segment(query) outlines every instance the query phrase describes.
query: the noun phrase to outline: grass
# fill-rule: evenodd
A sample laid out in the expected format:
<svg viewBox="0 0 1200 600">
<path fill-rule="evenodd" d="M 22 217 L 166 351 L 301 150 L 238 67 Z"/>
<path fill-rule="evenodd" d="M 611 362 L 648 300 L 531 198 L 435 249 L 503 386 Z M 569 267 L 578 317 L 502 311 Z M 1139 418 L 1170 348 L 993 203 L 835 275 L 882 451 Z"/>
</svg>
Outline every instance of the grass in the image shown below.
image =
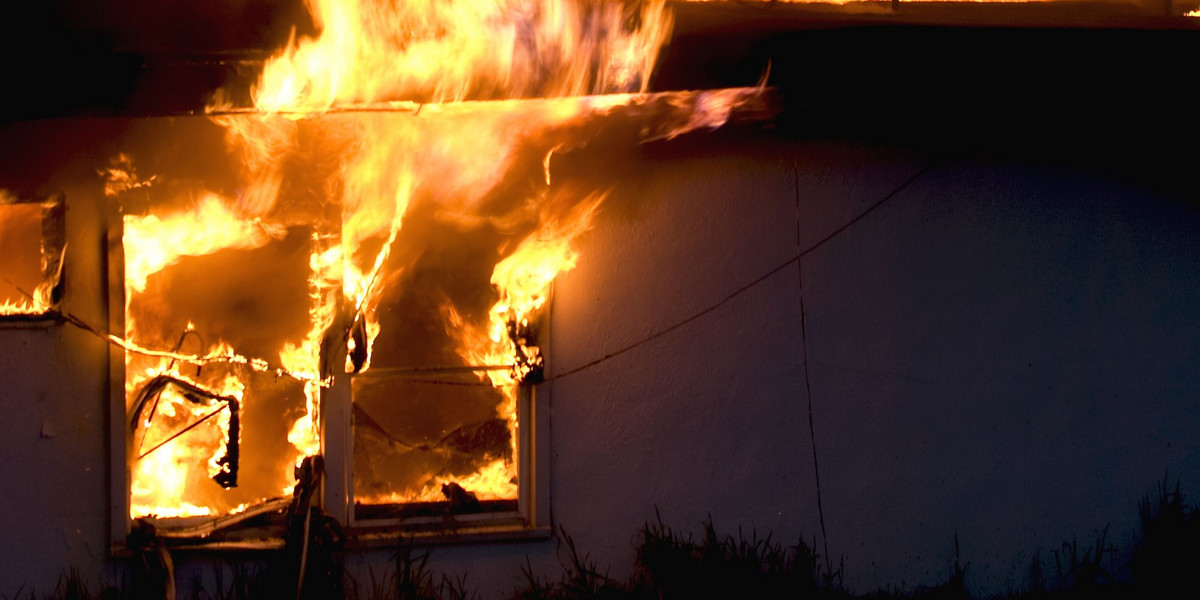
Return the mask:
<svg viewBox="0 0 1200 600">
<path fill-rule="evenodd" d="M 1146 495 L 1138 505 L 1142 536 L 1133 556 L 1131 567 L 1133 584 L 1152 593 L 1161 594 L 1169 590 L 1176 594 L 1193 597 L 1200 595 L 1200 587 L 1195 576 L 1200 565 L 1200 508 L 1186 504 L 1178 479 L 1172 488 L 1166 475 L 1155 496 Z"/>
<path fill-rule="evenodd" d="M 560 526 L 556 539 L 560 556 L 566 552 L 563 576 L 557 581 L 543 580 L 536 576 L 528 559 L 522 570 L 526 583 L 525 587 L 516 591 L 512 597 L 523 600 L 555 600 L 571 598 L 597 598 L 624 597 L 628 595 L 628 591 L 622 583 L 614 580 L 600 570 L 587 553 L 581 553 L 570 535 Z"/>
<path fill-rule="evenodd" d="M 614 578 L 590 556 L 561 525 L 555 534 L 562 571 L 555 576 L 538 576 L 527 557 L 521 586 L 510 597 L 522 600 L 551 600 L 629 598 L 666 600 L 699 597 L 919 599 L 956 600 L 969 598 L 968 565 L 960 556 L 958 535 L 954 536 L 954 558 L 946 581 L 909 590 L 881 591 L 854 597 L 842 588 L 843 565 L 820 557 L 802 538 L 788 545 L 755 531 L 721 534 L 711 518 L 704 521 L 698 536 L 668 526 L 656 510 L 654 519 L 646 521 L 637 532 L 634 570 L 627 579 Z M 1176 597 L 1200 597 L 1200 585 L 1194 577 L 1200 567 L 1200 508 L 1188 504 L 1178 482 L 1164 481 L 1138 503 L 1141 531 L 1128 564 L 1117 564 L 1118 549 L 1109 538 L 1107 527 L 1096 531 L 1088 542 L 1064 541 L 1046 557 L 1035 551 L 1028 572 L 1028 589 L 1006 598 L 1037 599 Z M 410 539 L 396 547 L 391 564 L 378 574 L 370 564 L 363 580 L 344 574 L 337 559 L 316 578 L 306 577 L 306 596 L 339 600 L 468 600 L 480 597 L 463 574 L 434 576 L 429 549 L 417 549 Z M 279 589 L 288 589 L 276 572 L 282 561 L 275 559 L 262 566 L 233 562 L 216 568 L 213 591 L 206 590 L 199 579 L 194 580 L 189 595 L 179 594 L 180 600 L 243 600 L 277 597 Z M 54 590 L 46 595 L 21 586 L 11 596 L 0 592 L 0 600 L 141 600 L 130 584 L 100 586 L 96 592 L 76 569 L 65 570 Z"/>
<path fill-rule="evenodd" d="M 344 600 L 471 600 L 478 597 L 477 593 L 468 586 L 466 573 L 455 577 L 444 574 L 436 580 L 428 565 L 431 557 L 429 550 L 417 551 L 412 540 L 405 540 L 399 545 L 394 553 L 392 566 L 377 574 L 372 566 L 368 565 L 367 581 L 362 582 L 351 576 L 346 577 L 343 586 Z"/>
<path fill-rule="evenodd" d="M 26 590 L 23 585 L 11 596 L 0 594 L 0 600 L 119 600 L 124 598 L 123 588 L 114 586 L 101 586 L 100 590 L 98 595 L 93 595 L 87 580 L 79 572 L 77 568 L 72 567 L 61 574 L 54 590 L 49 594 L 39 594 L 32 588 Z"/>
<path fill-rule="evenodd" d="M 787 547 L 772 540 L 770 534 L 761 539 L 753 529 L 748 537 L 740 527 L 736 535 L 719 536 L 711 517 L 703 523 L 703 535 L 698 541 L 675 532 L 662 521 L 656 510 L 656 521 L 644 523 L 637 551 L 637 571 L 635 585 L 649 591 L 661 592 L 661 597 L 696 597 L 713 593 L 719 596 L 795 597 L 814 594 L 819 588 L 818 582 L 826 579 L 819 570 L 817 556 L 809 545 L 800 540 L 795 545 Z"/>
<path fill-rule="evenodd" d="M 267 590 L 270 586 L 267 580 L 266 569 L 260 565 L 239 561 L 228 561 L 224 567 L 220 565 L 214 567 L 213 581 L 216 589 L 210 593 L 198 576 L 193 580 L 191 597 L 197 600 L 251 600 L 267 597 Z M 227 584 L 226 579 L 227 572 L 229 580 Z"/>
</svg>

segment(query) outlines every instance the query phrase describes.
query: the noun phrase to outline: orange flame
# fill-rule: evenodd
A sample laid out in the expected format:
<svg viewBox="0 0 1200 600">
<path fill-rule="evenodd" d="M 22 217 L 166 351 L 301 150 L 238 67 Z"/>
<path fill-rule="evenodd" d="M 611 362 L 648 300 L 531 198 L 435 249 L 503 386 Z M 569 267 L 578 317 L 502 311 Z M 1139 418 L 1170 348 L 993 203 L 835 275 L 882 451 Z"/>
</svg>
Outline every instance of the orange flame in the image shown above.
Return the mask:
<svg viewBox="0 0 1200 600">
<path fill-rule="evenodd" d="M 695 92 L 646 93 L 648 77 L 673 25 L 665 0 L 514 0 L 373 2 L 366 0 L 310 0 L 319 36 L 294 40 L 266 66 L 253 92 L 256 113 L 217 115 L 240 182 L 236 199 L 205 192 L 188 211 L 151 210 L 151 215 L 126 218 L 126 297 L 147 299 L 149 278 L 190 257 L 231 249 L 256 249 L 284 238 L 291 227 L 301 226 L 312 232 L 307 285 L 307 332 L 278 345 L 278 372 L 303 382 L 304 412 L 290 415 L 285 436 L 301 457 L 320 452 L 320 389 L 335 375 L 322 360 L 345 351 L 347 373 L 372 370 L 372 352 L 384 327 L 388 299 L 412 286 L 410 273 L 424 267 L 425 253 L 451 235 L 479 236 L 493 244 L 471 255 L 481 266 L 468 297 L 485 299 L 480 309 L 462 310 L 450 296 L 436 312 L 461 361 L 496 387 L 493 415 L 508 428 L 511 452 L 489 450 L 466 467 L 425 471 L 354 498 L 363 504 L 442 500 L 441 484 L 456 482 L 482 501 L 517 497 L 516 401 L 519 383 L 538 367 L 541 350 L 529 332 L 556 276 L 574 267 L 578 258 L 571 243 L 588 228 L 608 192 L 571 190 L 552 184 L 551 156 L 578 148 L 613 124 L 630 128 L 642 140 L 667 139 L 693 130 L 723 126 L 741 109 L 762 116 L 762 87 Z M 134 470 L 134 514 L 188 514 L 229 512 L 244 504 L 214 500 L 196 503 L 186 489 L 214 455 L 227 428 L 217 417 L 139 460 Z M 206 376 L 209 388 L 234 389 L 254 407 L 256 388 L 232 366 L 246 364 L 258 371 L 270 370 L 265 360 L 246 358 L 227 345 L 212 342 L 195 353 L 162 349 L 164 332 L 156 334 L 158 349 L 144 349 L 143 326 L 128 314 L 127 376 L 130 398 L 141 383 L 178 365 L 225 364 L 226 383 Z M 107 174 L 114 196 L 145 188 L 155 179 L 138 179 L 127 157 L 119 157 Z M 164 396 L 156 427 L 166 428 L 178 418 L 199 419 L 195 404 Z M 289 470 L 295 453 L 278 464 Z"/>
<path fill-rule="evenodd" d="M 125 273 L 127 286 L 135 291 L 144 291 L 148 277 L 185 256 L 205 255 L 224 248 L 236 248 L 247 249 L 260 247 L 272 238 L 283 235 L 282 228 L 259 221 L 247 220 L 231 209 L 226 201 L 211 193 L 206 193 L 191 211 L 181 211 L 162 217 L 153 214 L 142 217 L 125 216 L 124 233 L 124 244 L 126 256 Z"/>
<path fill-rule="evenodd" d="M 48 254 L 56 249 L 47 248 L 42 235 L 44 214 L 47 204 L 32 202 L 18 203 L 17 198 L 6 190 L 0 189 L 0 256 L 4 257 L 4 261 L 0 266 L 0 315 L 43 315 L 53 308 L 52 290 L 58 284 L 58 273 L 46 274 Z"/>
<path fill-rule="evenodd" d="M 131 516 L 136 518 L 145 516 L 176 517 L 208 515 L 214 513 L 211 507 L 198 505 L 182 500 L 190 482 L 211 476 L 221 469 L 216 460 L 226 449 L 225 440 L 229 430 L 230 416 L 228 410 L 217 411 L 214 418 L 207 417 L 215 408 L 189 402 L 173 390 L 167 389 L 162 394 L 155 408 L 155 421 L 159 428 L 153 429 L 149 419 L 140 424 L 146 432 L 134 449 L 138 453 L 147 449 L 154 449 L 137 458 L 131 477 Z M 216 393 L 241 399 L 244 387 L 236 378 L 227 377 Z M 189 430 L 187 437 L 165 437 L 194 423 L 201 423 Z M 127 382 L 134 390 L 141 381 Z M 169 372 L 172 376 L 187 380 L 176 372 Z M 152 371 L 145 373 L 148 377 L 160 374 Z"/>
<path fill-rule="evenodd" d="M 128 337 L 113 340 L 126 349 L 126 390 L 128 410 L 134 410 L 134 399 L 146 383 L 164 373 L 178 380 L 189 380 L 178 372 L 176 364 L 195 365 L 198 369 L 208 364 L 211 375 L 192 384 L 221 396 L 243 397 L 246 385 L 230 370 L 242 366 L 257 372 L 273 370 L 265 359 L 247 357 L 219 339 L 198 353 L 144 348 L 138 339 L 163 335 L 159 328 L 143 326 L 132 307 L 147 291 L 148 279 L 186 256 L 203 256 L 228 248 L 255 249 L 284 234 L 283 226 L 242 217 L 226 200 L 208 192 L 190 209 L 140 216 L 125 216 L 123 241 L 126 259 L 126 324 Z M 227 511 L 217 507 L 232 507 L 228 502 L 213 500 L 206 504 L 188 500 L 205 495 L 195 489 L 198 483 L 214 475 L 219 466 L 215 462 L 226 450 L 224 441 L 231 435 L 229 411 L 187 401 L 181 394 L 168 386 L 140 416 L 153 415 L 134 427 L 136 443 L 132 459 L 130 516 L 195 516 Z M 282 367 L 274 369 L 275 373 L 301 379 L 306 388 L 320 385 L 314 369 L 306 369 L 281 356 Z M 290 468 L 280 467 L 280 477 L 290 477 Z M 180 343 L 196 328 L 190 322 Z M 176 432 L 178 437 L 161 437 L 166 432 Z"/>
<path fill-rule="evenodd" d="M 491 98 L 550 97 L 645 90 L 646 76 L 653 68 L 658 49 L 668 38 L 672 22 L 663 0 L 632 4 L 611 0 L 584 2 L 565 0 L 474 0 L 470 2 L 442 2 L 435 0 L 392 2 L 309 0 L 310 12 L 321 31 L 319 37 L 295 40 L 265 68 L 254 93 L 255 106 L 264 112 L 319 111 L 334 107 L 389 100 L 440 102 Z"/>
</svg>

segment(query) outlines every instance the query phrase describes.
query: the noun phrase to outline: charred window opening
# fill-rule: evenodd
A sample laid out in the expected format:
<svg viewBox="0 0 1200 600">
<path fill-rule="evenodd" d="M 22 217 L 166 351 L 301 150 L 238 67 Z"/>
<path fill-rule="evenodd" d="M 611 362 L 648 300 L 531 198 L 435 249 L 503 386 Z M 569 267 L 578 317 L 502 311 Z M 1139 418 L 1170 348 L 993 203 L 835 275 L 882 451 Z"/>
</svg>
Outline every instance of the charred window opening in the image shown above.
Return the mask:
<svg viewBox="0 0 1200 600">
<path fill-rule="evenodd" d="M 283 367 L 288 350 L 302 344 L 310 328 L 307 307 L 307 252 L 312 240 L 304 228 L 283 229 L 259 236 L 257 222 L 232 230 L 215 198 L 202 200 L 188 219 L 174 219 L 171 203 L 157 204 L 148 215 L 124 217 L 125 287 L 125 400 L 127 412 L 130 474 L 130 517 L 184 517 L 228 515 L 291 493 L 294 465 L 311 450 L 310 431 L 291 431 L 306 413 L 313 382 Z M 171 246 L 171 242 L 198 234 L 205 240 L 201 248 L 175 248 L 180 254 L 161 266 L 144 264 L 141 259 Z M 241 247 L 209 247 L 218 231 L 237 235 Z"/>
<path fill-rule="evenodd" d="M 250 210 L 237 192 L 173 175 L 171 161 L 158 161 L 155 179 L 139 181 L 127 156 L 106 176 L 137 183 L 108 191 L 120 213 L 120 283 L 124 293 L 122 349 L 129 519 L 151 519 L 161 536 L 192 539 L 214 535 L 214 527 L 284 521 L 280 513 L 295 490 L 297 468 L 305 457 L 325 454 L 328 473 L 347 483 L 342 507 L 330 506 L 330 493 L 316 501 L 345 521 L 453 528 L 445 518 L 476 515 L 528 528 L 528 511 L 521 512 L 522 474 L 532 451 L 520 432 L 529 432 L 529 386 L 539 381 L 542 358 L 533 333 L 554 272 L 571 262 L 562 236 L 547 250 L 546 207 L 529 201 L 546 184 L 504 183 L 500 192 L 482 186 L 494 215 L 478 217 L 458 213 L 461 190 L 433 184 L 400 189 L 405 176 L 386 177 L 350 208 L 345 173 L 320 164 L 343 150 L 328 141 L 329 132 L 390 130 L 396 135 L 373 146 L 395 154 L 424 152 L 402 134 L 429 121 L 406 111 L 387 115 L 315 116 L 297 123 L 259 114 L 222 120 L 186 119 L 194 137 L 227 136 L 238 127 L 282 126 L 325 141 L 313 148 L 295 148 L 274 167 L 290 173 L 270 206 Z M 571 194 L 559 197 L 561 216 L 586 219 L 595 198 Z M 322 440 L 331 427 L 344 429 L 345 447 L 330 449 Z M 540 154 L 522 153 L 520 173 L 542 165 Z M 344 403 L 349 418 L 330 423 L 322 413 Z M 231 180 L 245 166 L 228 159 Z M 231 155 L 240 160 L 242 139 L 233 141 Z"/>
<path fill-rule="evenodd" d="M 162 119 L 147 148 L 128 148 L 105 172 L 106 192 L 120 212 L 120 273 L 109 287 L 125 291 L 112 341 L 120 346 L 121 405 L 127 470 L 123 519 L 153 519 L 160 534 L 197 540 L 227 526 L 282 525 L 289 504 L 306 514 L 311 502 L 367 537 L 384 530 L 438 534 L 547 529 L 546 460 L 544 399 L 533 392 L 544 377 L 544 316 L 552 281 L 577 263 L 572 242 L 586 231 L 613 185 L 586 177 L 554 179 L 554 157 L 601 147 L 613 155 L 635 152 L 637 144 L 716 127 L 742 117 L 759 120 L 773 111 L 761 87 L 689 92 L 647 92 L 647 78 L 672 25 L 665 3 L 604 2 L 482 3 L 466 12 L 401 3 L 386 10 L 337 13 L 352 22 L 297 41 L 267 63 L 253 91 L 253 108 L 213 103 L 205 116 Z"/>
<path fill-rule="evenodd" d="M 64 209 L 61 199 L 39 200 L 23 200 L 0 188 L 0 263 L 0 320 L 15 320 L 53 316 L 56 311 L 62 295 L 62 269 L 65 250 Z"/>
<path fill-rule="evenodd" d="M 294 492 L 296 469 L 307 456 L 325 456 L 324 508 L 344 523 L 446 530 L 490 519 L 507 527 L 531 527 L 536 498 L 538 423 L 534 387 L 543 380 L 542 319 L 554 276 L 575 266 L 572 241 L 586 230 L 608 192 L 585 179 L 551 182 L 549 163 L 555 152 L 572 153 L 581 137 L 627 153 L 630 140 L 653 139 L 730 118 L 735 109 L 761 115 L 760 88 L 708 92 L 450 105 L 362 114 L 318 114 L 298 120 L 257 114 L 162 123 L 165 128 L 229 142 L 225 180 L 254 173 L 252 184 L 223 190 L 218 175 L 211 184 L 175 176 L 161 159 L 154 183 L 110 192 L 121 212 L 123 314 L 122 363 L 130 519 L 157 518 L 160 533 L 171 534 L 161 519 L 181 518 L 179 531 L 194 531 L 194 518 L 242 521 L 262 512 L 260 507 L 285 505 Z M 281 128 L 288 142 L 261 164 L 245 165 L 264 129 Z M 497 145 L 480 145 L 467 135 L 438 149 L 438 136 L 490 130 Z M 253 185 L 270 186 L 271 202 L 256 206 Z M 345 137 L 368 140 L 346 148 Z"/>
</svg>

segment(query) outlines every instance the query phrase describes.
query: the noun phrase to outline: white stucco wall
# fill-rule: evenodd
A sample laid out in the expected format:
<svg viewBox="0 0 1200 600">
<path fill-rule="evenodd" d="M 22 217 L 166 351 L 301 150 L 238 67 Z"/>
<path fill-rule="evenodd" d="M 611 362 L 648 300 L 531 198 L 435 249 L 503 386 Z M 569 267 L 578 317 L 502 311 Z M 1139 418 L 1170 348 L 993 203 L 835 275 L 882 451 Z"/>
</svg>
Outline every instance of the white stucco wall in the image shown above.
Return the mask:
<svg viewBox="0 0 1200 600">
<path fill-rule="evenodd" d="M 108 554 L 108 456 L 107 343 L 93 335 L 69 325 L 0 323 L 0 464 L 0 526 L 5 543 L 0 544 L 0 594 L 16 597 L 17 591 L 49 594 L 67 569 L 73 566 L 97 588 L 103 582 L 114 583 L 118 574 L 106 561 Z M 88 125 L 64 120 L 8 124 L 0 129 L 0 185 L 24 197 L 46 197 L 62 193 L 67 203 L 63 309 L 90 323 L 103 326 L 107 319 L 103 254 L 105 226 L 101 188 L 94 169 L 120 137 L 120 124 L 95 122 Z"/>
<path fill-rule="evenodd" d="M 931 154 L 876 144 L 794 140 L 750 135 L 685 138 L 644 148 L 639 156 L 562 158 L 566 172 L 584 165 L 622 180 L 579 247 L 579 266 L 556 283 L 547 374 L 551 377 L 640 341 L 712 306 L 846 224 L 922 169 L 929 169 L 889 201 L 802 259 L 812 407 L 829 552 L 845 563 L 845 582 L 854 591 L 938 583 L 949 573 L 957 534 L 971 590 L 990 594 L 1024 587 L 1031 555 L 1108 526 L 1111 541 L 1124 545 L 1134 533 L 1137 500 L 1170 473 L 1187 491 L 1200 489 L 1200 438 L 1191 435 L 1199 413 L 1200 320 L 1200 212 L 1183 198 L 1137 179 L 1055 161 L 967 157 L 934 160 Z M 697 319 L 602 363 L 542 386 L 551 399 L 552 516 L 597 563 L 619 578 L 631 570 L 636 529 L 658 510 L 669 526 L 698 532 L 707 515 L 726 533 L 742 527 L 787 543 L 820 537 L 800 328 L 800 269 L 795 262 Z M 52 588 L 62 570 L 73 565 L 98 584 L 120 572 L 105 560 L 107 532 L 106 344 L 76 328 L 0 329 L 0 481 L 4 482 L 0 560 L 0 594 Z M 99 179 L 92 175 L 120 146 L 121 126 L 49 122 L 5 128 L 4 186 L 13 181 L 54 181 L 69 197 L 68 309 L 91 322 L 104 322 Z M 552 541 L 436 547 L 431 565 L 439 572 L 462 573 L 488 597 L 502 597 L 521 584 L 525 561 L 544 574 L 561 573 Z M 75 166 L 51 177 L 45 162 L 65 145 L 77 149 Z M 348 558 L 358 577 L 390 560 L 380 551 Z M 181 579 L 210 568 L 210 558 L 188 557 L 181 565 Z"/>
<path fill-rule="evenodd" d="M 1052 553 L 1074 538 L 1088 546 L 1103 528 L 1119 551 L 1110 568 L 1117 577 L 1128 577 L 1128 553 L 1137 529 L 1137 502 L 1165 478 L 1181 479 L 1185 493 L 1200 482 L 1200 447 L 1192 433 L 1198 415 L 1200 272 L 1200 215 L 1186 197 L 1148 181 L 1064 161 L 966 157 L 947 159 L 897 148 L 844 142 L 714 139 L 649 150 L 635 177 L 615 190 L 613 203 L 580 245 L 581 264 L 556 282 L 550 375 L 627 347 L 704 310 L 843 226 L 923 169 L 928 169 L 889 201 L 803 258 L 813 413 L 829 551 L 851 590 L 906 589 L 943 582 L 952 570 L 956 535 L 970 590 L 982 596 L 1026 589 L 1035 552 L 1053 579 Z M 597 562 L 623 577 L 632 567 L 634 531 L 658 509 L 669 525 L 698 533 L 708 515 L 727 533 L 753 530 L 790 543 L 799 535 L 822 551 L 800 341 L 799 271 L 794 264 L 688 324 L 576 375 L 552 382 L 553 516 Z M 472 551 L 456 548 L 439 555 L 446 568 L 470 571 Z M 544 559 L 545 549 L 515 549 Z"/>
</svg>

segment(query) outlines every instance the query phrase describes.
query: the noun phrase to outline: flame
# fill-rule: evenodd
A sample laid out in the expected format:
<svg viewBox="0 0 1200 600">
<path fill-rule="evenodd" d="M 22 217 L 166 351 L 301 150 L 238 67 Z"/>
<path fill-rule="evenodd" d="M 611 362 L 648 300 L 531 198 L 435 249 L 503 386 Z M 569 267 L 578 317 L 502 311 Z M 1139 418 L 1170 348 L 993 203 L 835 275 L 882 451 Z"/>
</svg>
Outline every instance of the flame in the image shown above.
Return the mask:
<svg viewBox="0 0 1200 600">
<path fill-rule="evenodd" d="M 272 238 L 282 236 L 282 229 L 256 220 L 247 220 L 230 208 L 227 201 L 212 193 L 205 193 L 193 210 L 178 212 L 162 217 L 153 214 L 142 217 L 126 216 L 124 221 L 125 273 L 126 285 L 135 292 L 144 291 L 149 276 L 176 262 L 180 257 L 205 255 L 226 248 L 250 249 L 260 247 Z"/>
<path fill-rule="evenodd" d="M 309 300 L 309 313 L 312 326 L 301 344 L 286 343 L 280 353 L 280 361 L 286 371 L 304 376 L 305 413 L 295 421 L 287 436 L 288 441 L 301 452 L 296 465 L 306 456 L 311 456 L 320 453 L 319 413 L 320 409 L 320 389 L 328 383 L 328 379 L 320 371 L 321 344 L 324 334 L 332 325 L 336 316 L 338 282 L 342 274 L 342 247 L 335 245 L 322 251 L 313 252 L 310 257 Z M 314 237 L 314 242 L 321 243 L 320 237 Z"/>
<path fill-rule="evenodd" d="M 215 460 L 225 452 L 230 420 L 229 410 L 218 410 L 214 418 L 208 417 L 215 407 L 192 403 L 170 388 L 162 393 L 156 407 L 155 422 L 160 428 L 154 430 L 149 419 L 142 423 L 145 433 L 134 447 L 136 453 L 155 448 L 136 458 L 131 481 L 131 517 L 151 516 L 168 517 L 198 516 L 212 514 L 212 507 L 197 505 L 183 500 L 190 482 L 215 475 L 221 468 Z M 216 393 L 241 399 L 244 387 L 235 377 L 227 377 Z M 184 376 L 175 371 L 145 372 L 146 378 L 165 373 L 184 380 Z M 126 385 L 136 388 L 140 382 L 134 380 Z M 179 431 L 187 431 L 177 437 L 168 437 Z"/>
<path fill-rule="evenodd" d="M 1070 0 L 900 0 L 904 4 L 945 3 L 977 3 L 1000 4 L 1028 4 L 1058 2 L 1065 2 Z M 835 5 L 884 3 L 889 0 L 749 0 L 748 3 L 765 5 L 777 2 L 788 4 L 816 4 Z M 729 2 L 729 0 L 680 0 L 691 3 L 706 3 Z"/>
<path fill-rule="evenodd" d="M 552 157 L 571 152 L 619 128 L 635 140 L 667 139 L 698 129 L 721 127 L 743 111 L 764 116 L 763 87 L 691 92 L 647 92 L 648 79 L 674 22 L 664 0 L 518 0 L 436 1 L 310 0 L 319 35 L 293 40 L 266 65 L 254 89 L 252 111 L 214 102 L 212 122 L 221 128 L 238 183 L 235 195 L 198 191 L 194 203 L 166 197 L 161 178 L 140 178 L 124 154 L 102 173 L 118 200 L 135 190 L 153 199 L 147 215 L 125 217 L 127 335 L 113 340 L 128 349 L 126 375 L 129 410 L 145 383 L 166 372 L 183 379 L 182 368 L 202 389 L 244 397 L 247 420 L 271 393 L 302 397 L 303 408 L 288 409 L 282 435 L 293 450 L 272 458 L 277 480 L 303 457 L 321 452 L 321 389 L 335 377 L 371 372 L 377 361 L 396 369 L 397 351 L 376 356 L 382 335 L 417 318 L 439 319 L 450 351 L 432 358 L 475 373 L 488 391 L 474 397 L 492 439 L 510 447 L 478 451 L 403 442 L 379 425 L 389 443 L 426 456 L 405 477 L 356 487 L 356 502 L 367 504 L 443 500 L 441 486 L 454 481 L 481 500 L 510 500 L 518 497 L 517 399 L 521 383 L 535 383 L 542 361 L 535 328 L 554 279 L 580 260 L 572 245 L 589 227 L 610 191 L 573 189 L 552 179 Z M 307 232 L 305 297 L 294 300 L 307 310 L 303 331 L 272 334 L 266 361 L 219 338 L 211 322 L 171 332 L 167 276 L 192 257 L 285 246 L 299 228 Z M 254 498 L 217 496 L 204 481 L 229 434 L 229 417 L 218 414 L 174 439 L 169 434 L 213 411 L 172 391 L 157 399 L 160 412 L 140 425 L 136 439 L 171 440 L 149 454 L 135 452 L 132 515 L 228 514 Z M 404 294 L 428 294 L 422 302 L 442 304 L 415 318 L 395 308 Z M 426 277 L 441 252 L 465 271 L 444 273 L 453 286 Z M 283 392 L 267 377 L 272 371 L 293 381 Z M 347 363 L 332 369 L 328 361 L 345 353 Z M 472 421 L 444 426 L 470 428 Z"/>
<path fill-rule="evenodd" d="M 43 222 L 46 217 L 46 211 L 56 205 L 52 202 L 18 202 L 16 196 L 0 188 L 0 253 L 5 259 L 0 266 L 0 315 L 44 315 L 54 308 L 53 291 L 60 279 L 61 257 L 62 248 L 55 248 L 44 236 Z"/>
<path fill-rule="evenodd" d="M 605 0 L 585 2 L 566 0 L 473 0 L 467 3 L 424 0 L 393 2 L 310 0 L 309 7 L 321 34 L 315 38 L 292 39 L 285 50 L 266 66 L 254 91 L 255 106 L 264 112 L 321 111 L 332 107 L 391 100 L 433 102 L 522 97 L 555 97 L 644 90 L 659 49 L 669 36 L 672 20 L 663 0 L 634 3 Z"/>
<path fill-rule="evenodd" d="M 154 183 L 156 176 L 152 176 L 144 180 L 139 177 L 134 166 L 132 157 L 124 153 L 120 153 L 110 161 L 110 167 L 97 171 L 105 179 L 104 193 L 106 197 L 114 197 L 133 189 L 146 188 Z"/>
<path fill-rule="evenodd" d="M 517 483 L 510 464 L 498 459 L 486 464 L 475 473 L 464 477 L 454 477 L 430 475 L 426 484 L 419 489 L 409 489 L 399 493 L 384 494 L 373 497 L 370 504 L 398 504 L 416 502 L 441 502 L 446 500 L 442 490 L 444 484 L 456 483 L 480 501 L 516 499 L 518 492 Z"/>
<path fill-rule="evenodd" d="M 126 337 L 110 338 L 126 349 L 126 390 L 128 410 L 135 410 L 134 402 L 145 385 L 159 375 L 167 375 L 218 395 L 243 399 L 246 386 L 239 371 L 270 372 L 301 380 L 306 390 L 321 385 L 315 367 L 281 352 L 280 367 L 273 369 L 265 359 L 248 357 L 223 340 L 214 340 L 196 353 L 182 351 L 181 344 L 193 334 L 202 340 L 204 335 L 189 320 L 175 349 L 146 348 L 145 340 L 157 340 L 167 333 L 161 324 L 150 319 L 143 304 L 155 295 L 147 288 L 150 278 L 189 256 L 204 256 L 228 249 L 256 249 L 284 235 L 283 226 L 245 217 L 229 201 L 207 191 L 191 208 L 141 216 L 125 216 L 123 241 L 126 260 Z M 223 468 L 216 461 L 226 453 L 226 439 L 241 432 L 230 430 L 230 405 L 223 408 L 194 403 L 169 386 L 153 399 L 153 406 L 139 409 L 143 421 L 134 425 L 130 513 L 134 518 L 150 515 L 177 517 L 215 514 L 236 506 L 228 501 L 209 498 L 207 503 L 193 501 L 213 493 L 205 482 Z M 195 366 L 199 380 L 180 374 L 179 364 Z M 290 477 L 290 468 L 280 467 L 280 478 Z M 312 447 L 312 442 L 300 441 L 306 451 Z M 178 432 L 178 437 L 163 437 L 166 432 Z M 144 185 L 116 191 L 121 194 Z"/>
</svg>

